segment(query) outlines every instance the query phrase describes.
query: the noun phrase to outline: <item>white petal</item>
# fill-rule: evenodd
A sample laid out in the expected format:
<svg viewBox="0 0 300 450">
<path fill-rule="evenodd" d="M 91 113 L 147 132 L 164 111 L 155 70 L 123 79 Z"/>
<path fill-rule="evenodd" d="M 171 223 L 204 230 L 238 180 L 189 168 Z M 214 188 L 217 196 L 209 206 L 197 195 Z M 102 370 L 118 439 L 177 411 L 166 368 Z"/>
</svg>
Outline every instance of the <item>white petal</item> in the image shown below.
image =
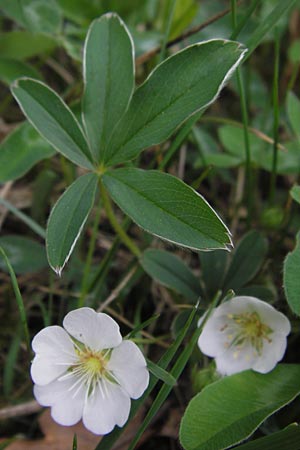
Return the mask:
<svg viewBox="0 0 300 450">
<path fill-rule="evenodd" d="M 32 341 L 32 347 L 33 351 L 37 354 L 42 354 L 48 357 L 49 356 L 60 357 L 60 355 L 64 355 L 64 358 L 68 357 L 73 361 L 75 356 L 74 346 L 70 337 L 62 327 L 56 326 L 49 326 L 40 331 L 34 338 Z"/>
<path fill-rule="evenodd" d="M 49 383 L 64 373 L 77 359 L 73 343 L 70 337 L 63 328 L 56 326 L 50 326 L 40 331 L 34 338 L 32 342 L 32 347 L 36 354 L 31 367 L 31 376 L 34 382 L 41 385 L 44 385 Z"/>
<path fill-rule="evenodd" d="M 263 351 L 261 357 L 256 360 L 255 364 L 253 364 L 253 370 L 262 373 L 267 373 L 274 369 L 277 363 L 283 358 L 286 348 L 287 344 L 287 340 L 285 336 L 281 334 L 277 333 L 277 334 L 272 335 L 272 343 L 264 343 Z"/>
<path fill-rule="evenodd" d="M 288 319 L 285 315 L 278 311 L 270 305 L 263 302 L 264 303 L 263 307 L 259 309 L 257 307 L 257 311 L 263 323 L 267 324 L 275 333 L 277 332 L 282 333 L 285 337 L 290 333 L 291 329 L 291 325 Z M 273 334 L 271 337 L 273 338 Z"/>
<path fill-rule="evenodd" d="M 80 390 L 77 388 L 70 390 L 74 382 L 74 378 L 70 378 L 67 380 L 60 381 L 56 380 L 46 386 L 34 386 L 34 394 L 37 401 L 44 406 L 52 406 L 51 410 L 51 414 L 54 420 L 58 423 L 65 426 L 70 426 L 76 424 L 81 419 L 82 415 L 86 391 L 82 385 Z"/>
<path fill-rule="evenodd" d="M 97 313 L 91 308 L 84 307 L 70 312 L 64 317 L 63 325 L 69 334 L 93 350 L 99 350 L 116 347 L 122 342 L 122 337 L 120 333 L 118 324 L 109 316 L 103 313 Z"/>
<path fill-rule="evenodd" d="M 215 357 L 226 350 L 225 344 L 226 344 L 226 335 L 223 330 L 224 325 L 225 327 L 226 322 L 223 316 L 220 317 L 215 310 L 211 315 L 205 324 L 201 334 L 198 340 L 198 345 L 202 353 L 206 355 L 211 357 Z"/>
<path fill-rule="evenodd" d="M 136 399 L 142 395 L 149 383 L 149 374 L 144 356 L 136 344 L 128 340 L 124 340 L 118 347 L 114 348 L 107 366 L 107 369 L 113 372 L 121 386 L 127 391 L 131 398 Z"/>
<path fill-rule="evenodd" d="M 116 425 L 122 427 L 126 422 L 128 418 L 130 410 L 130 399 L 127 393 L 118 385 L 105 380 L 101 380 L 93 394 L 88 398 L 83 411 L 83 423 L 87 429 L 96 434 L 103 435 L 110 433 Z"/>
<path fill-rule="evenodd" d="M 54 380 L 63 374 L 67 370 L 68 366 L 56 363 L 55 359 L 49 358 L 42 356 L 36 355 L 32 362 L 31 369 L 31 375 L 33 382 L 37 384 L 42 386 L 46 385 Z"/>
<path fill-rule="evenodd" d="M 219 356 L 215 359 L 217 371 L 222 375 L 229 375 L 253 368 L 252 367 L 254 358 L 251 352 L 245 354 L 243 349 L 239 357 L 234 357 L 234 352 L 232 351 L 225 352 L 224 354 Z"/>
</svg>

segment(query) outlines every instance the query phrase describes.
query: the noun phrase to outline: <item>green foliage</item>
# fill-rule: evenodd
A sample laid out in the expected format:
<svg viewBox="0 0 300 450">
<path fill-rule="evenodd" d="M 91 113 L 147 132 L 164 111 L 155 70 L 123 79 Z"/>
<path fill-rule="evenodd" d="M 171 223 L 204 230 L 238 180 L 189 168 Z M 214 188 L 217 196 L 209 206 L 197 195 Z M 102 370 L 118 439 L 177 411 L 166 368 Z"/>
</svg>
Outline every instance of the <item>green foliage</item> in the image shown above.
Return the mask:
<svg viewBox="0 0 300 450">
<path fill-rule="evenodd" d="M 167 139 L 176 128 L 190 116 L 203 109 L 215 100 L 229 75 L 239 63 L 246 50 L 237 43 L 219 40 L 214 40 L 189 47 L 168 58 L 151 73 L 143 85 L 136 90 L 126 113 L 118 125 L 118 129 L 111 140 L 109 149 L 103 160 L 106 165 L 111 165 L 119 163 L 135 158 L 143 149 L 162 142 Z"/>
<path fill-rule="evenodd" d="M 205 200 L 191 188 L 175 177 L 158 171 L 145 171 L 133 168 L 124 168 L 104 173 L 103 181 L 113 199 L 126 214 L 130 217 L 143 229 L 170 242 L 197 250 L 204 249 L 224 248 L 231 243 L 227 229 Z"/>
<path fill-rule="evenodd" d="M 294 200 L 298 203 L 300 203 L 300 186 L 295 185 L 290 191 L 290 194 Z"/>
<path fill-rule="evenodd" d="M 237 290 L 252 280 L 259 270 L 263 263 L 267 252 L 268 246 L 266 239 L 261 236 L 257 231 L 251 231 L 241 240 L 235 251 L 224 281 L 223 288 L 226 292 L 229 289 Z"/>
<path fill-rule="evenodd" d="M 13 180 L 21 177 L 32 167 L 39 161 L 52 156 L 55 152 L 51 146 L 41 138 L 37 132 L 32 127 L 29 123 L 25 122 L 16 128 L 0 145 L 0 182 L 4 182 L 9 180 Z"/>
<path fill-rule="evenodd" d="M 241 445 L 236 448 L 239 450 L 298 450 L 299 446 L 300 434 L 300 427 L 296 424 L 292 424 L 284 429 L 258 439 L 256 439 L 248 443 Z"/>
<path fill-rule="evenodd" d="M 1 0 L 0 5 L 2 12 L 23 27 L 31 31 L 45 33 L 56 33 L 60 31 L 62 23 L 62 16 L 60 8 L 55 0 L 46 1 L 44 0 L 11 0 L 8 2 L 5 0 Z"/>
<path fill-rule="evenodd" d="M 201 295 L 201 290 L 199 281 L 185 263 L 183 263 L 181 259 L 169 252 L 163 250 L 153 249 L 149 249 L 144 252 L 140 261 L 143 268 L 153 279 L 183 295 L 187 300 L 196 301 Z"/>
<path fill-rule="evenodd" d="M 284 289 L 287 300 L 290 307 L 295 314 L 300 315 L 300 286 L 299 282 L 300 264 L 300 231 L 297 235 L 297 240 L 295 249 L 286 256 L 283 269 L 284 273 Z"/>
<path fill-rule="evenodd" d="M 226 153 L 211 154 L 205 156 L 207 164 L 213 164 L 222 167 L 235 167 L 245 162 L 245 150 L 243 130 L 239 128 L 229 125 L 219 128 L 219 134 L 220 140 L 226 151 Z M 273 154 L 272 145 L 263 141 L 260 137 L 252 133 L 249 133 L 249 141 L 251 149 L 251 163 L 268 171 L 272 171 L 272 162 Z M 299 148 L 291 143 L 285 143 L 285 150 L 279 150 L 278 157 L 277 171 L 282 174 L 297 173 L 300 167 L 300 163 Z"/>
<path fill-rule="evenodd" d="M 134 52 L 132 40 L 124 24 L 117 15 L 107 14 L 93 22 L 86 37 L 84 56 L 84 76 L 85 86 L 83 98 L 83 119 L 86 132 L 89 138 L 90 147 L 96 161 L 98 161 L 101 154 L 103 159 L 108 143 L 118 123 L 124 114 L 132 95 L 134 86 Z"/>
<path fill-rule="evenodd" d="M 287 96 L 287 111 L 290 122 L 292 126 L 293 131 L 297 138 L 299 142 L 300 140 L 300 129 L 299 125 L 300 121 L 300 102 L 296 95 L 292 92 L 289 92 Z"/>
<path fill-rule="evenodd" d="M 57 46 L 57 41 L 53 37 L 40 33 L 32 33 L 28 31 L 13 31 L 9 32 L 0 34 L 0 53 L 2 58 L 10 58 L 18 60 L 22 60 L 33 57 L 38 55 L 52 52 Z"/>
<path fill-rule="evenodd" d="M 80 176 L 65 192 L 60 198 L 52 210 L 48 223 L 46 240 L 48 261 L 50 265 L 56 273 L 60 275 L 63 268 L 69 258 L 76 243 L 93 205 L 97 184 L 97 178 L 93 173 Z"/>
<path fill-rule="evenodd" d="M 181 422 L 180 437 L 181 443 L 185 450 L 209 450 L 214 448 L 225 449 L 249 437 L 260 424 L 273 413 L 292 401 L 300 392 L 300 365 L 278 365 L 272 372 L 263 375 L 251 371 L 247 371 L 224 378 L 210 385 L 191 400 Z"/>
<path fill-rule="evenodd" d="M 22 76 L 30 77 L 40 79 L 41 77 L 40 73 L 32 66 L 22 61 L 10 58 L 6 58 L 0 57 L 0 80 L 5 83 L 9 85 L 16 79 Z"/>
<path fill-rule="evenodd" d="M 12 86 L 12 92 L 27 118 L 45 139 L 56 149 L 73 162 L 83 167 L 97 172 L 115 201 L 136 223 L 149 232 L 169 241 L 197 250 L 202 249 L 224 248 L 231 243 L 226 227 L 202 197 L 176 178 L 157 172 L 145 172 L 133 169 L 122 169 L 106 172 L 106 167 L 135 158 L 143 149 L 167 139 L 176 127 L 192 115 L 208 106 L 217 96 L 229 75 L 241 61 L 245 51 L 237 42 L 215 40 L 191 46 L 169 58 L 157 67 L 143 84 L 132 96 L 134 81 L 134 72 L 132 40 L 126 28 L 116 14 L 108 14 L 93 22 L 86 38 L 84 56 L 84 69 L 83 120 L 87 138 L 70 109 L 54 91 L 41 82 L 28 78 L 17 79 Z M 92 200 L 79 220 L 72 218 L 71 223 L 72 232 L 67 245 L 58 243 L 63 235 L 65 240 L 70 231 L 66 225 L 64 211 L 68 209 L 74 211 L 74 197 L 64 195 L 63 208 L 57 208 L 51 216 L 48 227 L 48 256 L 51 266 L 60 273 L 78 237 L 79 227 L 92 205 Z M 130 249 L 136 248 L 119 228 L 106 198 L 105 203 L 110 219 Z M 191 223 L 186 219 L 186 215 L 193 217 Z M 53 217 L 60 226 L 53 226 Z M 73 219 L 78 223 L 73 230 Z M 165 194 L 165 198 L 161 198 L 161 189 Z M 139 249 L 133 251 L 138 256 Z"/>
<path fill-rule="evenodd" d="M 218 19 L 228 6 L 221 1 L 200 3 L 196 0 L 127 0 L 0 0 L 3 28 L 0 38 L 0 80 L 5 84 L 12 83 L 12 92 L 29 122 L 21 124 L 0 145 L 0 182 L 15 181 L 2 187 L 0 227 L 7 234 L 0 238 L 0 268 L 10 274 L 20 313 L 18 328 L 10 332 L 3 374 L 4 395 L 15 402 L 27 400 L 28 391 L 14 389 L 20 382 L 24 356 L 23 333 L 29 350 L 29 335 L 26 316 L 38 327 L 58 322 L 66 309 L 87 305 L 117 314 L 125 327 L 134 328 L 126 337 L 142 343 L 169 346 L 157 364 L 149 360 L 150 384 L 144 395 L 133 403 L 128 423 L 141 406 L 153 395 L 153 402 L 130 445 L 131 450 L 164 403 L 189 361 L 197 368 L 191 379 L 188 367 L 184 374 L 185 399 L 192 384 L 203 391 L 191 401 L 182 423 L 181 437 L 185 450 L 223 449 L 243 441 L 267 418 L 299 394 L 299 367 L 281 365 L 268 375 L 246 372 L 216 381 L 215 363 L 208 364 L 195 348 L 201 331 L 197 326 L 199 317 L 212 309 L 222 295 L 250 295 L 272 303 L 277 296 L 275 286 L 281 286 L 277 268 L 290 247 L 290 238 L 299 228 L 299 207 L 288 196 L 288 188 L 292 198 L 300 204 L 298 180 L 300 166 L 299 139 L 300 108 L 298 86 L 299 68 L 298 43 L 287 14 L 296 1 L 254 0 L 244 5 L 231 1 L 231 12 Z M 70 184 L 52 210 L 47 227 L 47 250 L 49 264 L 60 275 L 78 240 L 97 199 L 97 211 L 87 234 L 91 239 L 83 245 L 61 280 L 50 275 L 49 289 L 34 290 L 34 272 L 44 268 L 47 262 L 44 247 L 33 239 L 9 233 L 18 219 L 25 231 L 45 238 L 44 224 L 53 198 Z M 292 312 L 300 315 L 298 282 L 300 238 L 298 233 L 296 248 L 287 255 L 284 265 L 284 290 Z M 237 447 L 264 449 L 296 450 L 300 431 L 289 428 Z M 3 134 L 7 124 L 20 122 L 19 111 L 4 87 L 0 108 L 3 115 Z M 273 86 L 273 100 L 278 96 L 280 103 L 271 107 L 272 72 L 266 63 L 273 53 L 274 25 L 276 29 L 275 52 L 279 57 L 280 88 Z M 143 272 L 176 293 L 168 296 L 167 308 L 164 297 L 152 299 L 147 289 L 149 281 Z M 242 72 L 245 89 L 242 94 L 234 79 L 228 81 L 234 70 L 261 45 L 256 57 Z M 188 258 L 195 273 L 171 249 L 173 244 L 197 251 L 219 249 L 200 253 L 200 278 L 196 255 L 190 253 Z M 167 241 L 169 251 L 146 248 L 154 239 L 131 226 L 131 219 L 144 230 Z M 116 427 L 109 436 L 104 436 L 96 449 L 110 450 L 125 428 Z M 19 202 L 14 196 L 29 182 L 32 195 Z M 4 285 L 5 318 L 9 319 L 11 290 Z M 231 223 L 233 236 L 239 243 L 230 255 L 231 235 L 220 217 Z M 120 224 L 109 195 L 128 217 Z M 187 38 L 180 37 L 175 47 L 168 41 L 188 31 L 189 26 L 193 35 Z M 249 162 L 245 157 L 244 128 L 249 139 Z M 162 324 L 149 315 L 162 307 Z M 198 192 L 204 192 L 221 214 L 216 213 Z M 200 298 L 201 311 L 191 310 L 189 304 Z M 193 29 L 206 20 L 212 23 L 196 34 Z M 269 193 L 269 175 L 270 171 L 274 184 L 274 198 Z M 154 51 L 134 61 L 134 52 L 139 55 L 148 50 Z M 45 270 L 37 275 L 45 287 Z M 278 309 L 282 307 L 282 294 L 278 288 Z M 291 344 L 297 337 L 297 328 L 293 325 Z M 204 116 L 205 111 L 219 95 L 220 99 Z M 298 361 L 290 346 L 289 361 Z M 273 163 L 273 152 L 278 152 L 277 170 Z M 80 63 L 83 58 L 83 84 L 80 78 Z M 289 49 L 284 47 L 283 36 L 288 36 Z M 11 325 L 9 320 L 3 326 L 3 335 Z M 286 423 L 294 420 L 292 407 Z M 159 355 L 159 346 L 149 353 Z M 282 426 L 274 417 L 275 429 Z M 20 275 L 19 280 L 23 301 L 15 274 Z M 175 162 L 176 152 L 180 152 L 179 163 Z M 161 389 L 152 391 L 160 380 Z M 127 247 L 118 253 L 121 242 Z M 240 99 L 244 108 L 241 121 Z M 275 112 L 280 120 L 273 124 Z M 40 80 L 46 79 L 54 90 Z M 78 446 L 74 435 L 73 448 Z M 72 438 L 66 445 L 71 448 Z"/>
<path fill-rule="evenodd" d="M 65 156 L 75 163 L 92 170 L 92 158 L 84 135 L 75 117 L 71 111 L 59 96 L 51 89 L 41 82 L 31 79 L 24 78 L 16 81 L 12 86 L 12 92 L 19 103 L 24 113 L 32 124 L 46 140 Z"/>
<path fill-rule="evenodd" d="M 264 300 L 274 299 L 274 293 L 269 287 L 250 284 L 264 263 L 268 247 L 267 240 L 257 231 L 253 230 L 248 232 L 240 241 L 233 253 L 230 263 L 227 262 L 229 258 L 227 254 L 222 252 L 200 253 L 199 256 L 202 269 L 202 279 L 206 294 L 208 299 L 211 299 L 218 290 L 222 290 L 223 294 L 232 289 L 238 295 L 249 295 L 260 294 L 256 296 Z"/>
<path fill-rule="evenodd" d="M 35 240 L 15 235 L 8 235 L 0 237 L 0 245 L 4 250 L 16 274 L 21 274 L 30 273 L 38 271 L 46 267 L 47 263 L 45 248 Z M 6 265 L 1 259 L 0 262 L 0 269 L 7 270 Z"/>
</svg>

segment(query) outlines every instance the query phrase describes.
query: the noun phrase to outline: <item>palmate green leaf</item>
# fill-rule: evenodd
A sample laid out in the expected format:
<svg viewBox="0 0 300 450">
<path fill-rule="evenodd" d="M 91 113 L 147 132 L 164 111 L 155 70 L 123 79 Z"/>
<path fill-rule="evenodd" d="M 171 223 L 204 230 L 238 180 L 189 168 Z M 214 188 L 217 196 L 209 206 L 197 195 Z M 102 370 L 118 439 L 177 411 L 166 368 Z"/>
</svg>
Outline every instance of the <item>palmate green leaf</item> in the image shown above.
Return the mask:
<svg viewBox="0 0 300 450">
<path fill-rule="evenodd" d="M 96 174 L 89 173 L 77 179 L 64 193 L 57 202 L 51 212 L 48 223 L 46 237 L 47 252 L 49 264 L 56 273 L 60 275 L 73 250 L 93 205 L 94 201 L 98 178 Z"/>
<path fill-rule="evenodd" d="M 258 231 L 249 231 L 239 243 L 235 251 L 224 281 L 223 288 L 225 291 L 229 289 L 237 289 L 243 286 L 253 278 L 259 270 L 265 258 L 268 247 L 267 241 Z"/>
<path fill-rule="evenodd" d="M 230 41 L 218 40 L 214 40 L 190 46 L 170 57 L 161 64 L 157 66 L 144 83 L 135 91 L 128 109 L 118 125 L 118 132 L 113 135 L 107 152 L 102 160 L 105 165 L 111 165 L 119 163 L 135 158 L 143 149 L 166 140 L 176 128 L 190 116 L 203 109 L 214 101 L 228 77 L 240 62 L 246 50 L 238 43 Z"/>
<path fill-rule="evenodd" d="M 103 182 L 113 199 L 124 212 L 141 227 L 150 233 L 170 242 L 196 250 L 208 250 L 227 247 L 231 242 L 228 229 L 209 205 L 199 194 L 176 177 L 154 170 L 145 171 L 140 169 L 130 168 L 124 168 L 106 172 L 103 176 Z"/>
<path fill-rule="evenodd" d="M 196 301 L 201 294 L 201 290 L 199 281 L 185 263 L 181 259 L 169 252 L 163 250 L 153 249 L 148 249 L 143 254 L 140 262 L 145 272 L 157 281 L 166 286 L 178 292 L 191 301 Z"/>
<path fill-rule="evenodd" d="M 300 285 L 299 281 L 300 267 L 300 231 L 297 235 L 296 240 L 297 240 L 295 249 L 287 255 L 284 262 L 283 273 L 284 289 L 287 300 L 290 307 L 295 314 L 300 315 Z"/>
<path fill-rule="evenodd" d="M 19 104 L 23 112 L 31 123 L 44 138 L 55 148 L 67 158 L 76 164 L 89 169 L 93 169 L 92 158 L 85 137 L 74 115 L 68 107 L 58 95 L 51 89 L 41 82 L 30 78 L 22 78 L 15 81 L 11 88 L 12 93 Z"/>
<path fill-rule="evenodd" d="M 0 182 L 4 182 L 10 180 L 14 180 L 24 175 L 34 164 L 43 159 L 48 158 L 54 155 L 55 151 L 48 143 L 43 140 L 32 126 L 27 121 L 19 126 L 11 133 L 7 137 L 0 145 Z"/>
<path fill-rule="evenodd" d="M 0 238 L 0 245 L 4 250 L 16 274 L 22 274 L 35 272 L 47 267 L 47 260 L 44 246 L 32 239 L 15 235 L 7 235 Z M 6 266 L 0 259 L 0 269 L 6 270 Z"/>
<path fill-rule="evenodd" d="M 180 440 L 184 450 L 222 450 L 240 442 L 250 436 L 261 423 L 272 414 L 293 400 L 300 392 L 300 365 L 282 365 L 277 366 L 272 372 L 265 374 L 260 374 L 253 371 L 245 371 L 222 379 L 208 386 L 191 400 L 182 419 L 180 431 Z"/>
<path fill-rule="evenodd" d="M 116 14 L 108 13 L 95 20 L 89 29 L 85 43 L 83 68 L 85 89 L 82 101 L 83 117 L 84 126 L 90 143 L 90 147 L 96 160 L 98 160 L 100 152 L 105 152 L 107 144 L 116 126 L 126 110 L 134 89 L 134 51 L 132 39 L 125 25 Z"/>
</svg>

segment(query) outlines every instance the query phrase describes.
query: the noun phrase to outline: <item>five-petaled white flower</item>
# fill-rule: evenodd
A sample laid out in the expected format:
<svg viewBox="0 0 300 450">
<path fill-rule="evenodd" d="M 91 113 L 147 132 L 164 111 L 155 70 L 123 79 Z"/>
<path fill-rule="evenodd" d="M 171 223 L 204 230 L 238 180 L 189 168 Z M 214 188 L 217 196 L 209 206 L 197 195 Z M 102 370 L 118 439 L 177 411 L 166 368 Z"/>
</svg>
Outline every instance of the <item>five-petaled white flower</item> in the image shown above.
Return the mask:
<svg viewBox="0 0 300 450">
<path fill-rule="evenodd" d="M 130 398 L 137 399 L 142 395 L 149 383 L 149 374 L 144 357 L 136 344 L 128 340 L 123 340 L 116 322 L 110 317 L 103 313 L 96 313 L 93 309 L 85 307 L 70 312 L 65 317 L 63 323 L 64 328 L 57 326 L 49 326 L 39 332 L 32 341 L 32 348 L 36 354 L 33 360 L 31 368 L 31 375 L 34 382 L 34 394 L 38 402 L 44 406 L 51 406 L 51 413 L 54 420 L 60 424 L 67 426 L 74 425 L 82 418 L 84 426 L 95 434 L 103 435 L 108 433 L 117 425 L 121 427 L 126 423 L 129 415 L 131 402 Z"/>
<path fill-rule="evenodd" d="M 287 342 L 286 338 L 291 329 L 290 323 L 286 316 L 270 305 L 254 297 L 246 296 L 237 296 L 214 309 L 206 323 L 198 341 L 199 348 L 204 354 L 215 358 L 217 371 L 222 375 L 229 375 L 249 369 L 262 373 L 266 373 L 272 370 L 283 357 L 286 349 Z M 203 321 L 202 317 L 197 326 Z"/>
</svg>

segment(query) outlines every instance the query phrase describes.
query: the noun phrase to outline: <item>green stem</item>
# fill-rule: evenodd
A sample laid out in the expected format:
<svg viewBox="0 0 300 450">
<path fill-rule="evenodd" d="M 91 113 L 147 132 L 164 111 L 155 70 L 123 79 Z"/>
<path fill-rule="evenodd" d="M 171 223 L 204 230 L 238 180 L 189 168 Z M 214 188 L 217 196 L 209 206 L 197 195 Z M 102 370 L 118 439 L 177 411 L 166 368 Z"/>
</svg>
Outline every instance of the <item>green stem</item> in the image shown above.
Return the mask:
<svg viewBox="0 0 300 450">
<path fill-rule="evenodd" d="M 127 234 L 119 223 L 113 211 L 110 199 L 104 186 L 101 179 L 99 181 L 99 185 L 101 196 L 106 213 L 111 225 L 122 241 L 128 248 L 132 253 L 134 255 L 139 259 L 142 253 L 133 241 Z"/>
<path fill-rule="evenodd" d="M 176 0 L 172 0 L 171 4 L 169 8 L 167 20 L 166 29 L 161 47 L 161 49 L 159 57 L 159 63 L 163 61 L 165 57 L 167 46 L 169 36 L 174 13 L 176 4 Z"/>
<path fill-rule="evenodd" d="M 218 291 L 209 307 L 204 319 L 199 328 L 195 330 L 189 342 L 182 351 L 179 355 L 173 367 L 168 373 L 177 381 L 180 376 L 188 362 L 195 346 L 203 329 L 213 310 L 217 305 L 221 297 L 221 291 Z M 142 424 L 138 430 L 128 449 L 129 450 L 134 450 L 139 440 L 153 418 L 160 409 L 162 405 L 167 398 L 173 387 L 164 383 L 153 402 L 150 409 L 147 414 Z"/>
<path fill-rule="evenodd" d="M 256 8 L 257 6 L 261 1 L 262 0 L 253 0 L 253 1 L 247 10 L 245 14 L 238 24 L 235 26 L 233 31 L 231 35 L 230 34 L 230 39 L 233 40 L 237 38 L 237 37 L 240 33 L 247 23 L 249 18 L 252 14 Z M 232 11 L 233 13 L 233 9 L 232 7 Z M 235 9 L 235 4 L 234 7 Z"/>
<path fill-rule="evenodd" d="M 100 221 L 101 209 L 101 204 L 99 204 L 95 217 L 93 225 L 91 238 L 89 244 L 88 252 L 86 260 L 84 269 L 80 295 L 78 302 L 78 308 L 83 307 L 84 305 L 86 295 L 89 290 L 89 284 L 88 282 L 92 260 L 96 244 L 98 230 Z"/>
<path fill-rule="evenodd" d="M 274 41 L 275 47 L 274 73 L 272 94 L 273 104 L 273 131 L 274 137 L 273 152 L 272 169 L 270 183 L 270 201 L 271 205 L 274 201 L 275 193 L 275 188 L 277 173 L 278 150 L 279 130 L 279 101 L 278 97 L 279 71 L 280 44 L 280 35 L 277 27 L 275 30 L 275 37 Z"/>
</svg>

